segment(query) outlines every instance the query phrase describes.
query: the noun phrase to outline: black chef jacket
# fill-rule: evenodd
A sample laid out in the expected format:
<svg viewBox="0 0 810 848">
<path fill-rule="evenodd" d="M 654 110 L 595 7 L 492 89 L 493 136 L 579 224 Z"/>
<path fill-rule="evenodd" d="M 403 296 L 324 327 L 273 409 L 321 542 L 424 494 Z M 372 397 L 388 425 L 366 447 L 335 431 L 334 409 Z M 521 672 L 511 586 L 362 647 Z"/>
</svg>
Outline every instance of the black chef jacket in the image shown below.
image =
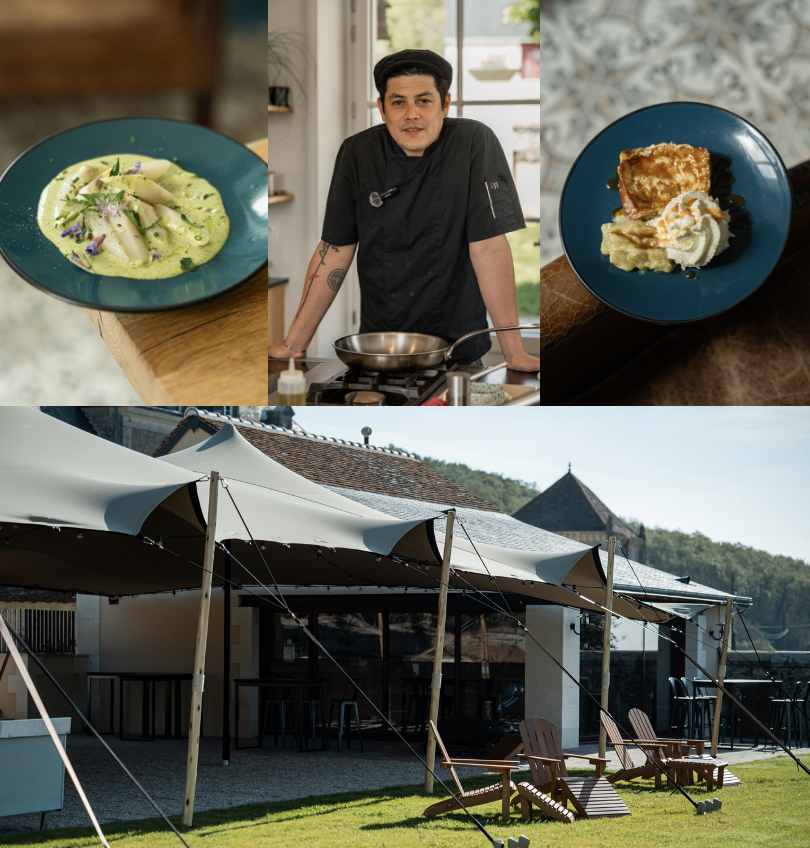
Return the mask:
<svg viewBox="0 0 810 848">
<path fill-rule="evenodd" d="M 469 244 L 526 227 L 514 183 L 500 143 L 491 129 L 475 120 L 446 118 L 439 138 L 419 157 L 409 157 L 392 139 L 385 125 L 374 126 L 345 140 L 338 153 L 328 197 L 322 235 L 323 241 L 337 246 L 358 243 L 357 265 L 361 290 L 361 332 L 395 331 L 429 333 L 454 341 L 466 333 L 487 327 L 485 307 L 469 255 Z M 491 348 L 490 336 L 482 333 L 454 349 L 452 358 L 461 364 L 476 360 Z M 369 199 L 373 191 L 381 194 L 394 186 L 399 191 L 376 208 Z"/>
</svg>

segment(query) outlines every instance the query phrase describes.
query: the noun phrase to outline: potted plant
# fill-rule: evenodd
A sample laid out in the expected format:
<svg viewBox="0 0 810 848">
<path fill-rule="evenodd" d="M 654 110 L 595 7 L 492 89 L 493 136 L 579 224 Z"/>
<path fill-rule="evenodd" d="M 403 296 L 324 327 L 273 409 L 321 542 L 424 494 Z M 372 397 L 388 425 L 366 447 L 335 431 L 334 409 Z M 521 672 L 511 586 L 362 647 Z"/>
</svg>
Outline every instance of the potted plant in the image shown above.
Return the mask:
<svg viewBox="0 0 810 848">
<path fill-rule="evenodd" d="M 302 33 L 288 29 L 278 29 L 268 33 L 268 80 L 270 105 L 281 107 L 292 107 L 291 91 L 294 87 L 307 99 L 303 80 L 305 76 L 306 67 L 312 57 L 305 37 Z"/>
</svg>

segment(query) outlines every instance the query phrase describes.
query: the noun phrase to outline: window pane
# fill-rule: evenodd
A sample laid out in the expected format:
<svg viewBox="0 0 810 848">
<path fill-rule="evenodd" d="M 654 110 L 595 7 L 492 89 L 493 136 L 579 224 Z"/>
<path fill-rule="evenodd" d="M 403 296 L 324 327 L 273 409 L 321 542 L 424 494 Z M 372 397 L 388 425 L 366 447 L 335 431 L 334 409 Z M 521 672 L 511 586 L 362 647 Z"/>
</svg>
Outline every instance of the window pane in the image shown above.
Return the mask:
<svg viewBox="0 0 810 848">
<path fill-rule="evenodd" d="M 385 56 L 407 49 L 428 49 L 444 57 L 454 65 L 455 51 L 455 0 L 371 0 L 377 7 L 377 30 L 372 35 L 374 42 L 373 64 Z M 377 94 L 372 77 L 369 98 L 376 102 Z M 453 8 L 452 22 L 448 17 L 448 5 Z M 455 79 L 450 93 L 455 97 Z M 449 53 L 452 46 L 452 59 Z"/>
<path fill-rule="evenodd" d="M 288 613 L 273 613 L 272 647 L 271 654 L 272 661 L 271 674 L 281 676 L 303 677 L 308 671 L 309 639 Z M 308 626 L 308 616 L 304 613 L 297 613 L 298 618 Z"/>
<path fill-rule="evenodd" d="M 516 624 L 499 613 L 461 614 L 460 694 L 459 715 L 472 717 L 521 721 L 524 716 L 524 692 L 525 636 Z M 517 613 L 516 617 L 525 624 L 525 613 Z"/>
<path fill-rule="evenodd" d="M 378 707 L 382 708 L 383 676 L 383 613 L 373 612 L 326 613 L 321 611 L 318 615 L 318 639 L 325 648 Z M 362 728 L 380 728 L 382 722 L 379 716 L 361 696 L 355 697 L 353 687 L 331 662 L 321 654 L 318 663 L 318 676 L 329 679 L 324 701 L 329 711 L 327 717 L 331 726 L 337 728 L 340 718 L 340 701 L 356 699 Z M 349 705 L 351 727 L 355 726 L 354 708 Z"/>
<path fill-rule="evenodd" d="M 530 23 L 512 23 L 505 19 L 508 4 L 503 0 L 464 0 L 463 60 L 464 72 L 462 95 L 465 100 L 539 99 L 539 45 L 532 44 L 529 34 Z"/>
<path fill-rule="evenodd" d="M 389 720 L 396 726 L 404 730 L 424 731 L 427 726 L 436 631 L 438 619 L 437 613 L 414 613 L 389 613 Z M 453 712 L 454 653 L 455 647 L 454 633 L 455 615 L 449 614 L 446 622 L 442 669 L 442 681 L 440 717 Z"/>
</svg>

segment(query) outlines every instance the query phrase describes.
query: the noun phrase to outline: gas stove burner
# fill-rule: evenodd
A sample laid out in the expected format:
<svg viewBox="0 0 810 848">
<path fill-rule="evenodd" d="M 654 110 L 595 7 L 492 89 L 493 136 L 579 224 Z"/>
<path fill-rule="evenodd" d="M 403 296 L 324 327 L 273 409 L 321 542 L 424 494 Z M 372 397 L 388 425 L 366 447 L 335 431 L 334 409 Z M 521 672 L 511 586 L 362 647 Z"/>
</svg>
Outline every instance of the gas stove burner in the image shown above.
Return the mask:
<svg viewBox="0 0 810 848">
<path fill-rule="evenodd" d="M 324 406 L 370 406 L 374 405 L 385 406 L 396 406 L 405 405 L 408 399 L 406 395 L 390 392 L 373 392 L 369 391 L 339 388 L 328 388 L 314 392 L 313 405 Z M 378 403 L 372 402 L 378 399 Z"/>
<path fill-rule="evenodd" d="M 360 394 L 379 393 L 384 396 L 384 405 L 392 406 L 405 405 L 420 405 L 439 390 L 445 379 L 445 375 L 448 370 L 453 370 L 457 367 L 454 363 L 448 368 L 443 366 L 412 372 L 375 374 L 356 368 L 350 368 L 327 382 L 321 383 L 314 383 L 310 386 L 309 403 L 315 405 L 347 405 L 347 396 L 356 393 Z"/>
</svg>

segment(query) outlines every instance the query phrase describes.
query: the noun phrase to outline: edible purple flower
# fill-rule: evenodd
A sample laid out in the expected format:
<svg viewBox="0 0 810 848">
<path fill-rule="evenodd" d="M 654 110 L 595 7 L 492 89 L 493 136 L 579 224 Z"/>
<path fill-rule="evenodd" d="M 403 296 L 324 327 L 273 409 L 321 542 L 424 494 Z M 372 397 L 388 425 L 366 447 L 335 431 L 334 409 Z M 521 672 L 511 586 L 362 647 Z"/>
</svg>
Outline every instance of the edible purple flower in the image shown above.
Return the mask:
<svg viewBox="0 0 810 848">
<path fill-rule="evenodd" d="M 81 266 L 86 269 L 90 270 L 90 265 L 84 257 L 78 254 L 75 251 L 70 253 L 70 259 L 74 261 Z"/>
<path fill-rule="evenodd" d="M 84 236 L 83 235 L 83 229 L 81 223 L 77 223 L 67 230 L 62 232 L 61 235 L 63 238 L 70 235 L 77 235 L 77 240 L 82 240 Z"/>
<path fill-rule="evenodd" d="M 141 161 L 137 161 L 134 167 L 126 171 L 125 174 L 128 175 L 137 174 L 140 169 L 141 165 Z"/>
<path fill-rule="evenodd" d="M 151 255 L 151 261 L 161 261 L 165 258 L 164 257 L 161 253 L 157 251 L 153 251 Z"/>
<path fill-rule="evenodd" d="M 112 203 L 108 197 L 103 196 L 96 198 L 95 207 L 103 216 L 109 223 L 113 217 L 119 213 L 121 207 L 121 203 Z"/>
<path fill-rule="evenodd" d="M 99 249 L 107 234 L 102 234 L 93 238 L 92 242 L 89 246 L 85 248 L 85 252 L 93 256 L 98 255 Z"/>
</svg>

